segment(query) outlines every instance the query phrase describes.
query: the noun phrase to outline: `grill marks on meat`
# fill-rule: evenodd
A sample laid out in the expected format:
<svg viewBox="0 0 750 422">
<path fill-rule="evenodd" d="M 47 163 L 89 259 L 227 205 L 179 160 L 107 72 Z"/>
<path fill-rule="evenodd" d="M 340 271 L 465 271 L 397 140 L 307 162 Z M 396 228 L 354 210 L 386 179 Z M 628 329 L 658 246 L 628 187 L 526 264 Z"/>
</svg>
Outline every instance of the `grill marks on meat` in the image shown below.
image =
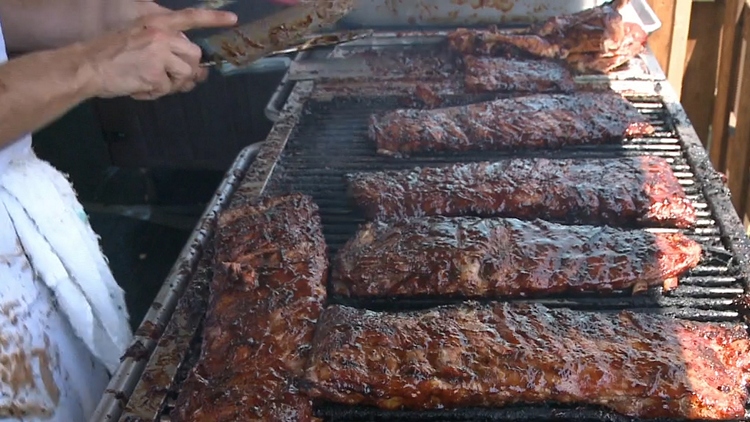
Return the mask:
<svg viewBox="0 0 750 422">
<path fill-rule="evenodd" d="M 747 393 L 745 385 L 750 364 L 750 341 L 744 328 L 680 320 L 662 316 L 622 312 L 615 314 L 577 312 L 565 309 L 550 309 L 540 305 L 500 303 L 481 305 L 470 302 L 461 306 L 445 306 L 426 311 L 388 314 L 334 305 L 324 311 L 316 332 L 310 364 L 306 372 L 306 392 L 312 397 L 349 405 L 371 405 L 386 409 L 416 409 L 501 406 L 517 403 L 535 404 L 551 402 L 600 405 L 633 417 L 681 417 L 693 419 L 733 419 L 743 417 Z"/>
<path fill-rule="evenodd" d="M 470 93 L 479 93 L 503 91 L 509 92 L 524 93 L 573 92 L 576 87 L 573 77 L 566 67 L 557 62 L 549 60 L 526 60 L 490 57 L 464 56 L 463 62 L 465 77 L 465 90 Z"/>
<path fill-rule="evenodd" d="M 633 288 L 635 292 L 659 284 L 670 290 L 677 286 L 677 277 L 700 262 L 702 247 L 681 233 L 653 233 L 643 230 L 626 231 L 608 227 L 561 225 L 540 220 L 529 222 L 516 219 L 483 219 L 472 217 L 428 217 L 406 219 L 394 223 L 368 222 L 338 253 L 333 267 L 332 282 L 334 290 L 339 295 L 362 297 L 385 297 L 434 295 L 482 298 L 540 296 L 576 292 L 608 292 Z"/>
<path fill-rule="evenodd" d="M 655 155 L 612 159 L 564 159 L 520 158 L 501 161 L 458 164 L 441 167 L 416 168 L 412 170 L 356 173 L 346 176 L 349 190 L 356 204 L 369 219 L 390 220 L 413 216 L 455 216 L 510 217 L 528 220 L 537 219 L 575 224 L 622 226 L 650 226 L 688 228 L 696 223 L 696 212 L 666 160 Z"/>
<path fill-rule="evenodd" d="M 582 92 L 570 94 L 537 94 L 432 110 L 402 109 L 374 115 L 370 118 L 369 137 L 375 141 L 378 153 L 385 155 L 405 156 L 417 152 L 429 152 L 558 148 L 570 146 L 620 143 L 624 137 L 650 135 L 656 130 L 636 108 L 620 95 L 611 91 L 598 92 Z"/>
<path fill-rule="evenodd" d="M 495 28 L 487 30 L 458 29 L 448 35 L 450 48 L 460 54 L 496 56 L 494 55 L 524 53 L 530 56 L 564 60 L 572 67 L 581 72 L 608 72 L 618 67 L 644 51 L 648 35 L 638 24 L 623 21 L 619 11 L 629 0 L 618 0 L 574 14 L 557 16 L 521 32 L 502 32 Z"/>
<path fill-rule="evenodd" d="M 200 360 L 189 374 L 178 400 L 172 420 L 197 422 L 262 421 L 292 422 L 297 421 L 318 421 L 313 417 L 311 400 L 297 392 L 295 380 L 302 376 L 306 360 L 309 354 L 316 321 L 321 312 L 326 295 L 325 282 L 328 270 L 327 253 L 317 207 L 309 196 L 294 194 L 262 200 L 259 204 L 242 206 L 225 211 L 218 220 L 214 271 Z"/>
</svg>

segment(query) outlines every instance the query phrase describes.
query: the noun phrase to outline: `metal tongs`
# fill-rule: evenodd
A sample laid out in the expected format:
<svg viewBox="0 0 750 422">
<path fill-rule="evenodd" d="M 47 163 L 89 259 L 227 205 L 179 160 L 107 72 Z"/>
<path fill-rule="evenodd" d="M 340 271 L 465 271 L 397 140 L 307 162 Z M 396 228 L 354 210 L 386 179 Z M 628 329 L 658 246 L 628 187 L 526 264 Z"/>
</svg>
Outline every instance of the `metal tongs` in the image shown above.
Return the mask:
<svg viewBox="0 0 750 422">
<path fill-rule="evenodd" d="M 258 59 L 334 45 L 368 36 L 368 33 L 357 33 L 314 35 L 312 34 L 336 22 L 353 9 L 355 0 L 303 0 L 303 2 L 261 19 L 206 38 L 197 42 L 204 50 L 203 67 L 216 66 L 222 74 L 234 73 L 255 63 Z"/>
</svg>

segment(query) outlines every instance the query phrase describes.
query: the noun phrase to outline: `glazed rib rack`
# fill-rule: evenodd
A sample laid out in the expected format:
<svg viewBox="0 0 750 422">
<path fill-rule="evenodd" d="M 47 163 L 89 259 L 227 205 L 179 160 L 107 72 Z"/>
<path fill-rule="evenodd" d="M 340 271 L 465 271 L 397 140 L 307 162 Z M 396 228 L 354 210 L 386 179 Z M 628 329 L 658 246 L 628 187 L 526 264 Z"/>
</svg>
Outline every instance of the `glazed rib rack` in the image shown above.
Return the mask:
<svg viewBox="0 0 750 422">
<path fill-rule="evenodd" d="M 696 228 L 684 231 L 704 247 L 705 255 L 699 266 L 682 279 L 678 290 L 667 297 L 656 294 L 632 297 L 627 293 L 615 298 L 604 300 L 594 295 L 572 299 L 544 299 L 539 301 L 551 305 L 567 305 L 575 303 L 579 307 L 589 309 L 651 308 L 685 317 L 707 320 L 719 320 L 736 317 L 732 298 L 743 291 L 737 276 L 735 259 L 722 243 L 720 229 L 701 191 L 701 185 L 688 162 L 670 116 L 657 97 L 631 97 L 630 99 L 658 130 L 654 137 L 626 140 L 623 145 L 567 148 L 561 151 L 506 153 L 421 154 L 407 159 L 393 159 L 376 156 L 372 142 L 366 138 L 367 119 L 372 112 L 399 107 L 394 98 L 336 100 L 330 103 L 309 103 L 294 135 L 281 155 L 267 191 L 271 193 L 298 191 L 312 195 L 320 207 L 327 243 L 333 256 L 342 245 L 354 235 L 358 226 L 366 220 L 359 212 L 353 209 L 342 179 L 345 173 L 391 169 L 408 169 L 412 167 L 523 156 L 607 158 L 626 155 L 653 154 L 664 157 L 668 160 L 688 195 L 699 211 Z M 372 301 L 356 303 L 337 298 L 340 303 L 378 309 L 398 309 L 405 304 L 401 299 L 396 303 Z M 441 302 L 433 300 L 414 299 L 408 306 L 432 306 Z"/>
<path fill-rule="evenodd" d="M 683 276 L 677 289 L 663 295 L 656 289 L 637 296 L 624 292 L 603 299 L 595 294 L 546 298 L 533 300 L 548 306 L 608 312 L 627 309 L 639 312 L 651 312 L 700 321 L 742 323 L 743 309 L 738 298 L 744 292 L 747 267 L 745 259 L 747 248 L 741 226 L 718 176 L 711 178 L 706 169 L 707 159 L 684 115 L 677 102 L 665 102 L 661 95 L 631 94 L 625 95 L 657 129 L 654 135 L 646 138 L 625 140 L 623 144 L 573 147 L 559 151 L 489 152 L 450 154 L 416 154 L 406 160 L 377 156 L 373 142 L 367 138 L 368 118 L 374 112 L 398 108 L 400 99 L 391 97 L 311 99 L 298 86 L 292 96 L 287 113 L 299 117 L 299 121 L 283 121 L 289 130 L 274 130 L 265 145 L 266 151 L 281 150 L 276 156 L 271 153 L 253 165 L 259 167 L 245 177 L 251 183 L 256 183 L 266 165 L 271 174 L 263 189 L 264 194 L 299 192 L 311 195 L 318 205 L 331 258 L 355 233 L 364 218 L 353 206 L 346 192 L 343 176 L 352 172 L 400 169 L 469 161 L 485 161 L 510 157 L 601 158 L 651 154 L 666 157 L 698 211 L 697 227 L 682 231 L 702 245 L 704 252 L 700 264 Z M 515 420 L 632 420 L 602 409 L 551 404 L 543 406 L 517 406 L 501 409 L 476 409 L 386 412 L 379 410 L 321 403 L 316 410 L 327 421 L 401 420 L 446 421 Z M 329 302 L 384 311 L 433 307 L 447 302 L 436 298 L 388 299 L 344 299 L 333 294 L 329 285 Z M 174 383 L 164 392 L 163 416 L 168 414 L 180 387 L 181 379 L 197 358 L 201 327 L 195 327 L 193 345 L 182 364 Z M 144 396 L 149 383 L 141 382 L 133 394 Z M 158 369 L 153 357 L 142 379 Z M 470 98 L 457 96 L 450 100 L 455 103 L 467 102 Z M 192 302 L 192 306 L 191 313 L 199 311 Z"/>
</svg>

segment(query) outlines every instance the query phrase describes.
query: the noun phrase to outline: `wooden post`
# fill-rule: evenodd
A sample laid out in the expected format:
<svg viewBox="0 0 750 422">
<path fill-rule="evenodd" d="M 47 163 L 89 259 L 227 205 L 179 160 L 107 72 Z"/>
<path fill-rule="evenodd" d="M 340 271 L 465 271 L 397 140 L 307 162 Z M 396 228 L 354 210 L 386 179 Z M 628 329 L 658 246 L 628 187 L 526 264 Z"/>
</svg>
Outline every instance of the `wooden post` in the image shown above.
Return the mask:
<svg viewBox="0 0 750 422">
<path fill-rule="evenodd" d="M 736 51 L 739 38 L 736 34 L 739 30 L 741 14 L 745 4 L 744 0 L 726 0 L 725 15 L 722 29 L 717 76 L 717 86 L 714 111 L 711 125 L 712 133 L 709 145 L 710 158 L 714 167 L 719 171 L 726 168 L 729 117 L 734 103 L 734 86 L 737 57 Z"/>
<path fill-rule="evenodd" d="M 683 77 L 685 69 L 685 64 L 692 6 L 692 0 L 648 0 L 648 2 L 662 23 L 662 27 L 649 37 L 649 45 L 672 86 L 679 95 L 681 91 Z"/>
<path fill-rule="evenodd" d="M 648 0 L 648 2 L 662 23 L 662 27 L 649 36 L 648 44 L 663 71 L 668 73 L 670 48 L 674 19 L 674 0 Z"/>
<path fill-rule="evenodd" d="M 673 26 L 667 72 L 667 78 L 670 83 L 679 96 L 682 90 L 683 80 L 685 70 L 685 66 L 692 9 L 692 0 L 675 0 Z"/>
<path fill-rule="evenodd" d="M 728 185 L 732 194 L 733 203 L 737 211 L 743 217 L 745 213 L 745 199 L 747 195 L 749 178 L 748 177 L 748 163 L 750 163 L 750 54 L 748 54 L 748 47 L 750 43 L 750 8 L 743 0 L 742 25 L 742 45 L 741 78 L 738 89 L 738 100 L 736 112 L 737 117 L 736 132 L 727 149 L 727 173 Z"/>
<path fill-rule="evenodd" d="M 711 122 L 713 117 L 720 41 L 721 37 L 721 30 L 724 20 L 725 0 L 715 1 L 697 1 L 693 2 L 686 62 L 681 95 L 681 101 L 690 119 L 704 146 L 708 147 Z"/>
</svg>

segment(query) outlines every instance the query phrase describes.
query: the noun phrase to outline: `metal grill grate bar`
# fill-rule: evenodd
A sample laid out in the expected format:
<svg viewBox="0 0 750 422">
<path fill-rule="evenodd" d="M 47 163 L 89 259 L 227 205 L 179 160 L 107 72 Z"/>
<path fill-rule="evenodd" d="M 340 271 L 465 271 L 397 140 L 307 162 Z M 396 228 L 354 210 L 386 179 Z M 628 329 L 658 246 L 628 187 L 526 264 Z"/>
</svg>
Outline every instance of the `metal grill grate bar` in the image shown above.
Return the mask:
<svg viewBox="0 0 750 422">
<path fill-rule="evenodd" d="M 569 306 L 587 309 L 649 308 L 653 310 L 662 308 L 685 309 L 684 315 L 692 318 L 705 319 L 737 318 L 737 312 L 731 311 L 736 297 L 743 293 L 743 287 L 730 263 L 732 255 L 723 244 L 720 230 L 701 191 L 701 185 L 683 155 L 682 147 L 665 107 L 655 98 L 648 101 L 641 97 L 635 104 L 657 129 L 655 136 L 627 139 L 620 145 L 603 145 L 574 147 L 559 151 L 531 151 L 511 153 L 499 152 L 463 153 L 446 156 L 420 154 L 407 159 L 393 159 L 375 154 L 374 146 L 367 137 L 368 118 L 372 113 L 399 107 L 392 99 L 383 98 L 368 101 L 350 100 L 309 103 L 297 128 L 296 133 L 289 141 L 272 180 L 271 191 L 299 191 L 312 195 L 320 207 L 325 234 L 332 255 L 353 236 L 358 226 L 366 220 L 355 210 L 346 194 L 343 176 L 348 172 L 399 169 L 459 162 L 499 159 L 515 156 L 593 157 L 601 158 L 636 155 L 660 155 L 669 161 L 686 193 L 699 211 L 696 228 L 683 231 L 704 246 L 704 255 L 700 265 L 684 276 L 680 287 L 664 295 L 652 290 L 648 295 L 634 297 L 625 295 L 611 298 L 588 298 L 544 299 L 551 306 Z M 377 308 L 388 307 L 387 301 L 356 302 L 356 305 Z M 353 304 L 351 299 L 336 298 L 333 300 Z M 434 302 L 414 300 L 415 306 Z M 672 231 L 677 229 L 652 229 L 658 231 Z"/>
</svg>

